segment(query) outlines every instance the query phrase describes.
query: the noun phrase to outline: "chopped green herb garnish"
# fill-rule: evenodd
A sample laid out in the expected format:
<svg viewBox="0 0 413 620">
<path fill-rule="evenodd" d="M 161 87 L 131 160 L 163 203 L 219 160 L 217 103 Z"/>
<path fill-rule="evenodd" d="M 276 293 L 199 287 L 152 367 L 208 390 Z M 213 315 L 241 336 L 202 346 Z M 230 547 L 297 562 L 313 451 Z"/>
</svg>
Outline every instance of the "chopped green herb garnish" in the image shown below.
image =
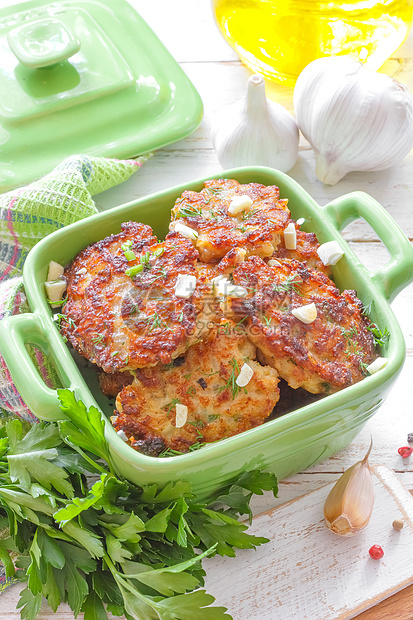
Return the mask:
<svg viewBox="0 0 413 620">
<path fill-rule="evenodd" d="M 181 402 L 179 398 L 175 398 L 162 408 L 165 409 L 166 409 L 166 414 L 168 418 L 169 416 L 169 414 L 172 409 L 177 405 L 175 404 L 180 404 Z"/>
<path fill-rule="evenodd" d="M 191 422 L 187 422 L 196 428 L 199 429 L 205 428 L 205 423 L 201 420 L 197 419 Z"/>
<path fill-rule="evenodd" d="M 131 261 L 136 259 L 136 255 L 135 254 L 131 248 L 132 244 L 132 240 L 130 240 L 121 245 L 121 246 L 122 251 L 123 249 L 124 255 L 127 261 Z"/>
<path fill-rule="evenodd" d="M 266 326 L 266 327 L 270 327 L 271 325 L 272 318 L 271 317 L 269 318 L 264 315 L 263 314 L 262 319 L 265 322 Z"/>
<path fill-rule="evenodd" d="M 374 300 L 372 300 L 368 303 L 370 304 L 363 305 L 362 310 L 363 314 L 369 315 L 371 313 L 372 307 L 374 303 Z"/>
<path fill-rule="evenodd" d="M 208 204 L 213 196 L 219 196 L 224 190 L 224 188 L 205 188 L 203 191 L 203 197 L 205 204 Z M 207 198 L 206 196 L 207 193 Z"/>
<path fill-rule="evenodd" d="M 140 319 L 142 320 L 146 323 L 149 328 L 149 332 L 151 332 L 155 329 L 159 329 L 163 328 L 171 331 L 171 327 L 159 316 L 158 312 L 155 311 L 154 314 L 144 319 Z"/>
<path fill-rule="evenodd" d="M 260 210 L 259 208 L 253 208 L 255 209 L 246 210 L 242 212 L 242 218 L 244 221 L 249 219 L 255 216 Z"/>
<path fill-rule="evenodd" d="M 162 247 L 157 249 L 151 254 L 157 258 L 163 255 L 165 251 L 165 249 L 166 248 Z"/>
<path fill-rule="evenodd" d="M 182 205 L 176 215 L 177 218 L 193 217 L 202 216 L 202 212 L 201 208 L 190 205 L 184 205 L 183 207 Z"/>
<path fill-rule="evenodd" d="M 138 303 L 131 305 L 131 307 L 129 313 L 129 315 L 134 315 L 132 314 L 138 313 L 139 315 L 140 311 L 139 308 L 140 304 Z"/>
<path fill-rule="evenodd" d="M 100 343 L 103 339 L 104 338 L 104 334 L 97 334 L 96 336 L 92 338 L 92 343 L 96 344 Z"/>
<path fill-rule="evenodd" d="M 148 267 L 150 266 L 149 262 L 151 254 L 149 251 L 146 251 L 140 258 L 140 263 L 146 267 Z"/>
<path fill-rule="evenodd" d="M 220 414 L 211 414 L 209 415 L 208 416 L 208 423 L 210 423 L 218 419 L 220 419 Z"/>
<path fill-rule="evenodd" d="M 232 370 L 229 378 L 225 385 L 217 388 L 219 394 L 227 389 L 231 389 L 232 393 L 232 399 L 234 400 L 240 391 L 242 390 L 246 393 L 248 393 L 246 387 L 241 387 L 237 385 L 236 380 L 240 372 L 240 368 L 237 360 L 233 357 L 231 361 L 229 362 L 232 367 Z"/>
<path fill-rule="evenodd" d="M 296 273 L 287 277 L 284 282 L 282 282 L 273 286 L 273 291 L 276 293 L 285 293 L 290 294 L 293 292 L 299 295 L 301 294 L 298 288 L 303 282 Z"/>
<path fill-rule="evenodd" d="M 48 298 L 46 298 L 47 303 L 52 307 L 55 308 L 60 307 L 65 303 L 66 299 L 60 299 L 62 300 L 53 301 Z"/>
<path fill-rule="evenodd" d="M 193 394 L 197 393 L 196 392 L 196 390 L 195 386 L 190 386 L 187 391 L 187 393 L 188 395 Z"/>
<path fill-rule="evenodd" d="M 61 330 L 63 326 L 62 327 L 62 323 L 67 323 L 67 325 L 74 329 L 76 328 L 76 325 L 73 319 L 62 313 L 56 313 L 53 317 L 53 321 L 55 322 L 58 329 Z"/>
<path fill-rule="evenodd" d="M 128 268 L 128 269 L 125 270 L 125 274 L 130 277 L 133 277 L 139 273 L 142 272 L 144 267 L 143 264 L 139 264 Z"/>
<path fill-rule="evenodd" d="M 390 337 L 390 333 L 386 327 L 382 330 L 376 325 L 375 324 L 371 324 L 367 329 L 371 332 L 374 338 L 375 342 L 376 345 L 383 346 L 388 342 Z"/>
</svg>

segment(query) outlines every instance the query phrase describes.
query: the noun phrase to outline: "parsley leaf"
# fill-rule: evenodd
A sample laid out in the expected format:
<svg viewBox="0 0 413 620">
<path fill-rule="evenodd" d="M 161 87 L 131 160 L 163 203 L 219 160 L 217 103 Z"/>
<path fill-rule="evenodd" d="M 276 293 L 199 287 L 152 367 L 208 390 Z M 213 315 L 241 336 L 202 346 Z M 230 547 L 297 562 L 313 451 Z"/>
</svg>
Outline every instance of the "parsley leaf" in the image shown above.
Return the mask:
<svg viewBox="0 0 413 620">
<path fill-rule="evenodd" d="M 54 612 L 62 602 L 67 602 L 76 617 L 83 610 L 86 620 L 105 620 L 107 611 L 134 620 L 230 620 L 224 608 L 211 606 L 215 599 L 199 588 L 203 583 L 202 558 L 215 554 L 234 556 L 236 548 L 254 548 L 267 540 L 249 535 L 246 526 L 238 521 L 239 514 L 250 514 L 249 501 L 253 493 L 276 489 L 276 481 L 273 475 L 253 471 L 240 475 L 237 481 L 220 490 L 209 502 L 199 502 L 193 495 L 190 483 L 183 481 L 170 482 L 161 490 L 154 484 L 140 487 L 118 478 L 112 470 L 100 412 L 92 407 L 88 409 L 67 390 L 59 390 L 59 399 L 68 420 L 58 423 L 40 423 L 27 430 L 18 419 L 8 423 L 5 430 L 0 428 L 0 524 L 9 528 L 10 537 L 0 542 L 0 556 L 11 577 L 15 572 L 8 550 L 18 550 L 21 554 L 17 564 L 27 583 L 18 604 L 23 620 L 36 620 L 43 595 Z"/>
</svg>

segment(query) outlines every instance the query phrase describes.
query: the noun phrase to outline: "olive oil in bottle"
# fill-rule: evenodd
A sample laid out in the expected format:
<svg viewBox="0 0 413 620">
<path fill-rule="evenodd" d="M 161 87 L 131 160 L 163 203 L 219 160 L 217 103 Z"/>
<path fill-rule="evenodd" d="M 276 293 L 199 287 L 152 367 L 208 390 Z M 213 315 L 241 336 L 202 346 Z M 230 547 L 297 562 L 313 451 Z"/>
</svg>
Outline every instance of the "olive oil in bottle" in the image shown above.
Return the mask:
<svg viewBox="0 0 413 620">
<path fill-rule="evenodd" d="M 413 0 L 354 0 L 325 2 L 317 0 L 213 0 L 213 9 L 217 23 L 223 35 L 238 54 L 243 62 L 255 72 L 261 73 L 272 80 L 292 85 L 305 66 L 316 58 L 333 55 L 351 55 L 375 71 L 394 53 L 407 37 L 412 24 Z"/>
</svg>

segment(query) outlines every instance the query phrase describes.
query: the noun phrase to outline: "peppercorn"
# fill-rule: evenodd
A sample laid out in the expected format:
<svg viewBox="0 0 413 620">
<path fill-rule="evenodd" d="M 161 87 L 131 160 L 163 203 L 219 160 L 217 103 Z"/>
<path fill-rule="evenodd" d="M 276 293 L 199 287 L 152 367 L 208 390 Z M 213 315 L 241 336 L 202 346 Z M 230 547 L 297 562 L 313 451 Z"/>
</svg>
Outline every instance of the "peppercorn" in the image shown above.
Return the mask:
<svg viewBox="0 0 413 620">
<path fill-rule="evenodd" d="M 403 457 L 401 458 L 406 458 L 410 456 L 413 452 L 413 447 L 409 446 L 402 446 L 404 447 L 400 447 L 398 450 L 399 455 Z"/>
<path fill-rule="evenodd" d="M 393 521 L 392 525 L 395 530 L 399 531 L 403 528 L 404 524 L 402 520 L 398 519 L 397 519 Z"/>
<path fill-rule="evenodd" d="M 381 546 L 379 545 L 374 545 L 369 549 L 369 553 L 372 558 L 376 560 L 380 559 L 384 556 L 384 552 Z"/>
</svg>

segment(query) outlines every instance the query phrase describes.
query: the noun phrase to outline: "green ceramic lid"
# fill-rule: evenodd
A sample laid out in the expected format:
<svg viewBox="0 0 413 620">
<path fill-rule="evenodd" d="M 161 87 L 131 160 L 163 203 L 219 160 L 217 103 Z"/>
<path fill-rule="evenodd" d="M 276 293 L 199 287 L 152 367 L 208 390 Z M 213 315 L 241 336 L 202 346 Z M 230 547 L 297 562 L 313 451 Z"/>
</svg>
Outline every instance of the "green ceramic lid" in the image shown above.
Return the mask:
<svg viewBox="0 0 413 620">
<path fill-rule="evenodd" d="M 65 157 L 77 153 L 123 158 L 133 157 L 183 138 L 196 128 L 202 117 L 202 102 L 193 85 L 159 40 L 131 6 L 123 0 L 60 0 L 56 2 L 34 0 L 0 9 L 0 192 L 26 183 L 48 172 Z"/>
</svg>

